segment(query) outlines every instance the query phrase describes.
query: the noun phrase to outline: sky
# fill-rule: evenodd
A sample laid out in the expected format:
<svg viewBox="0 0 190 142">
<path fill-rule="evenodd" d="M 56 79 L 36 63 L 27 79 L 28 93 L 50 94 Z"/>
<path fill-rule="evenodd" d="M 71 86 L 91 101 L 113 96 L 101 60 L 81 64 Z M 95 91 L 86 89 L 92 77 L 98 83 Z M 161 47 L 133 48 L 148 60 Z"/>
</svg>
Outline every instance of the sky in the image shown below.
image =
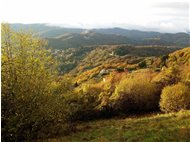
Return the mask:
<svg viewBox="0 0 190 142">
<path fill-rule="evenodd" d="M 174 33 L 177 32 L 185 32 L 190 31 L 190 20 L 189 16 L 190 10 L 190 0 L 125 0 L 0 0 L 0 18 L 1 22 L 16 23 L 23 23 L 27 24 L 32 23 L 46 23 L 49 25 L 56 25 L 64 27 L 85 28 L 89 29 L 94 28 L 104 28 L 119 27 L 129 29 L 134 29 L 151 31 L 168 32 Z"/>
</svg>

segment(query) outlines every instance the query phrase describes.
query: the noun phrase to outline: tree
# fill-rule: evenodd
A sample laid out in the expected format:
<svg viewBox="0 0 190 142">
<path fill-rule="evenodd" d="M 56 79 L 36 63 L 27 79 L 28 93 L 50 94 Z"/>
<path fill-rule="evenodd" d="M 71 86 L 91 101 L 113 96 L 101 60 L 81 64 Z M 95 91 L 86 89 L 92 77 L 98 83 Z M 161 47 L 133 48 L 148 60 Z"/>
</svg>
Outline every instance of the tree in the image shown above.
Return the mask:
<svg viewBox="0 0 190 142">
<path fill-rule="evenodd" d="M 46 41 L 44 41 L 37 37 L 33 33 L 19 32 L 15 32 L 11 30 L 10 26 L 6 24 L 2 24 L 2 83 L 4 88 L 3 90 L 7 90 L 9 87 L 9 93 L 14 93 L 14 94 L 19 92 L 20 94 L 25 95 L 26 90 L 28 94 L 31 90 L 32 93 L 37 92 L 43 93 L 43 94 L 47 91 L 49 91 L 49 86 L 48 86 L 52 81 L 53 78 L 55 74 L 56 69 L 55 62 L 51 56 L 51 55 L 50 51 L 49 51 L 44 48 L 46 45 Z M 5 91 L 3 91 L 3 94 L 8 94 L 4 92 Z"/>
<path fill-rule="evenodd" d="M 31 135 L 31 131 L 37 131 L 39 125 L 43 125 L 45 120 L 44 121 L 46 115 L 46 120 L 52 111 L 53 114 L 53 107 L 48 107 L 50 101 L 50 97 L 53 91 L 51 86 L 52 82 L 55 78 L 56 74 L 56 62 L 52 57 L 50 51 L 46 49 L 47 42 L 41 39 L 33 33 L 25 32 L 14 32 L 8 24 L 2 24 L 2 46 L 1 50 L 2 54 L 2 78 L 1 82 L 2 86 L 2 135 L 3 139 L 9 141 L 17 139 L 21 140 L 30 135 Z"/>
</svg>

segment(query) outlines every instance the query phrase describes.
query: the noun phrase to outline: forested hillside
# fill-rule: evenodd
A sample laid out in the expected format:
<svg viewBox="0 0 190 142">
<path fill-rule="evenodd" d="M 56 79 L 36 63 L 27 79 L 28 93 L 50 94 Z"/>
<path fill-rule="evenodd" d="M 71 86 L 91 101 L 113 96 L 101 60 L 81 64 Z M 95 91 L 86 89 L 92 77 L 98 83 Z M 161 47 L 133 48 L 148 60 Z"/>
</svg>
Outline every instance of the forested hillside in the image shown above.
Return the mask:
<svg viewBox="0 0 190 142">
<path fill-rule="evenodd" d="M 178 48 L 171 47 L 169 48 L 165 46 L 151 46 L 153 45 L 145 46 L 133 46 L 122 44 L 124 45 L 112 45 L 92 46 L 88 46 L 80 48 L 71 48 L 63 50 L 54 50 L 54 53 L 60 62 L 60 66 L 59 71 L 62 75 L 64 73 L 81 74 L 85 74 L 84 76 L 88 77 L 97 76 L 101 70 L 105 69 L 112 70 L 122 70 L 126 69 L 131 70 L 135 70 L 139 68 L 150 67 L 157 66 L 155 65 L 160 63 L 159 59 L 168 54 L 174 51 L 180 49 Z M 81 77 L 78 78 L 82 79 Z"/>
</svg>

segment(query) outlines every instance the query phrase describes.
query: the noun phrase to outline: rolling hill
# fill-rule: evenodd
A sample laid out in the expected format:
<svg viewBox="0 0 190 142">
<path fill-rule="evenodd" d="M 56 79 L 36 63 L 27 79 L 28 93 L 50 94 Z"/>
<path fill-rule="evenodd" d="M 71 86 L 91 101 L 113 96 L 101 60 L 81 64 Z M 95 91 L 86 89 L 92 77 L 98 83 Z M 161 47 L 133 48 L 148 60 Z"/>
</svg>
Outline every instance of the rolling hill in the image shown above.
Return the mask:
<svg viewBox="0 0 190 142">
<path fill-rule="evenodd" d="M 85 31 L 87 32 L 77 33 L 73 33 L 65 34 L 59 37 L 51 38 L 47 38 L 47 39 L 49 42 L 49 46 L 53 48 L 59 49 L 72 48 L 76 48 L 86 46 L 90 46 L 95 45 L 95 46 L 99 45 L 103 45 L 124 44 L 135 44 L 137 41 L 133 39 L 129 39 L 129 38 L 124 36 L 111 34 L 105 34 L 97 33 L 89 31 Z"/>
</svg>

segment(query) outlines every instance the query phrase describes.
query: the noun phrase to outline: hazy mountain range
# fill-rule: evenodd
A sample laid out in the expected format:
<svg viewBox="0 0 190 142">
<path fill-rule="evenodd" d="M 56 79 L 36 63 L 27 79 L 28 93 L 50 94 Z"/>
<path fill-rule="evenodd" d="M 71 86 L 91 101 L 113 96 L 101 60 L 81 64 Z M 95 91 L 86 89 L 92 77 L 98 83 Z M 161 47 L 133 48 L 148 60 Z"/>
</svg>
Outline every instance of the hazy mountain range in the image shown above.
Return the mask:
<svg viewBox="0 0 190 142">
<path fill-rule="evenodd" d="M 37 32 L 41 37 L 46 38 L 49 42 L 49 46 L 53 48 L 59 49 L 83 47 L 83 46 L 102 45 L 124 44 L 137 45 L 161 45 L 168 46 L 185 47 L 189 45 L 190 45 L 190 35 L 187 33 L 163 33 L 146 31 L 132 30 L 125 29 L 119 28 L 110 28 L 94 29 L 90 29 L 70 28 L 66 28 L 55 26 L 49 26 L 46 24 L 11 24 L 14 30 L 21 30 L 19 29 L 27 30 L 31 30 Z"/>
</svg>

